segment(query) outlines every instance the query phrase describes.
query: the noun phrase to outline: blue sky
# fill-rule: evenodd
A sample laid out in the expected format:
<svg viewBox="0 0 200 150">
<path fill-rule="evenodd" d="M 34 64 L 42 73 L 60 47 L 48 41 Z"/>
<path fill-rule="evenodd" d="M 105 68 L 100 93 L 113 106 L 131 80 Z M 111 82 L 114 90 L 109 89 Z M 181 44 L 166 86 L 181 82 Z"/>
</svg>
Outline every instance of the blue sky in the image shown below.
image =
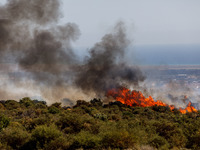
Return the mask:
<svg viewBox="0 0 200 150">
<path fill-rule="evenodd" d="M 200 0 L 61 0 L 61 7 L 62 17 L 60 23 L 64 23 L 71 22 L 76 23 L 79 27 L 81 32 L 81 36 L 75 45 L 78 47 L 91 47 L 95 43 L 100 40 L 102 36 L 110 31 L 117 21 L 123 21 L 126 23 L 128 32 L 130 37 L 134 42 L 132 44 L 137 45 L 192 45 L 190 44 L 200 45 Z M 0 0 L 0 4 L 4 4 L 7 0 Z"/>
</svg>

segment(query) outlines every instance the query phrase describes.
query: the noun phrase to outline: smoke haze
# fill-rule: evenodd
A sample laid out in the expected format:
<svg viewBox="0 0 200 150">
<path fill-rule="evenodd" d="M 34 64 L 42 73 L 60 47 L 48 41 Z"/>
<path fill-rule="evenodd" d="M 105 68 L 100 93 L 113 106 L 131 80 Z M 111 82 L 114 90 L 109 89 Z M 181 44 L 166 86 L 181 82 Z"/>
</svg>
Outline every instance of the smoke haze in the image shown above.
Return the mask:
<svg viewBox="0 0 200 150">
<path fill-rule="evenodd" d="M 98 96 L 104 95 L 107 89 L 119 87 L 123 84 L 128 85 L 138 85 L 138 82 L 143 81 L 145 78 L 138 67 L 129 67 L 125 62 L 124 57 L 125 49 L 129 46 L 130 42 L 127 37 L 126 33 L 125 26 L 122 22 L 117 23 L 112 32 L 105 35 L 100 42 L 96 43 L 89 51 L 89 55 L 82 64 L 78 59 L 72 48 L 72 42 L 76 41 L 80 35 L 80 31 L 77 24 L 71 23 L 67 23 L 63 25 L 58 25 L 58 21 L 62 15 L 59 8 L 60 4 L 59 0 L 8 0 L 6 4 L 0 7 L 0 60 L 1 64 L 10 64 L 19 73 L 13 77 L 12 70 L 7 71 L 3 70 L 1 75 L 6 76 L 6 80 L 2 81 L 1 86 L 1 98 L 10 98 L 14 99 L 20 97 L 33 95 L 37 94 L 40 95 L 50 103 L 65 98 L 82 98 L 87 95 Z"/>
</svg>

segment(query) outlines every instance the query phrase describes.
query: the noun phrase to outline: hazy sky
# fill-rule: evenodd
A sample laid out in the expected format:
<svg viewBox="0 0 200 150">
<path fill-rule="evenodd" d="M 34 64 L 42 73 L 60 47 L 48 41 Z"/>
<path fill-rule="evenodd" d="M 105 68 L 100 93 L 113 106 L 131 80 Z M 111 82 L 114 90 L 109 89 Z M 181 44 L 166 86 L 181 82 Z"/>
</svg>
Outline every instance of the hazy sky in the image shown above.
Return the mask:
<svg viewBox="0 0 200 150">
<path fill-rule="evenodd" d="M 166 45 L 173 44 L 200 44 L 200 0 L 62 0 L 63 3 L 62 6 L 63 15 L 62 22 L 72 22 L 77 23 L 81 31 L 81 36 L 77 43 L 78 47 L 91 47 L 95 42 L 99 41 L 104 34 L 109 32 L 117 21 L 121 20 L 125 22 L 128 28 L 130 35 L 129 35 L 134 41 L 134 45 L 158 45 L 162 44 Z"/>
<path fill-rule="evenodd" d="M 200 0 L 59 0 L 62 2 L 61 6 L 63 17 L 61 20 L 62 23 L 72 22 L 77 24 L 81 31 L 81 36 L 77 42 L 75 43 L 77 47 L 92 47 L 93 44 L 100 40 L 103 35 L 109 32 L 115 24 L 117 22 L 121 20 L 126 23 L 130 38 L 134 40 L 134 45 L 158 45 L 162 44 L 167 45 L 172 44 L 176 44 L 180 45 L 185 44 L 195 44 L 200 45 Z M 0 0 L 0 4 L 6 3 L 6 0 Z"/>
</svg>

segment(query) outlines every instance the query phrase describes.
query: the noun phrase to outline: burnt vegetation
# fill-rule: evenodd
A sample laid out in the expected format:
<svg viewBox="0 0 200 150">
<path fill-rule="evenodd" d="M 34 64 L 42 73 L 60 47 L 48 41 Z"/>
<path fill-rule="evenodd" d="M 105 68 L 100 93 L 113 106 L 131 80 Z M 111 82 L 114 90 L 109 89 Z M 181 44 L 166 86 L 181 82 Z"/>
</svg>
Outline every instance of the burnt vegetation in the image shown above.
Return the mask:
<svg viewBox="0 0 200 150">
<path fill-rule="evenodd" d="M 100 99 L 94 99 L 89 102 L 82 100 L 78 100 L 76 104 L 72 107 L 61 106 L 61 103 L 54 103 L 48 107 L 44 101 L 32 100 L 27 97 L 22 99 L 18 102 L 13 100 L 0 101 L 0 149 L 27 149 L 31 150 L 38 149 L 50 150 L 59 149 L 108 149 L 134 149 L 138 150 L 147 149 L 178 149 L 182 148 L 193 149 L 200 149 L 200 112 L 181 114 L 178 110 L 173 112 L 167 107 L 162 106 L 144 107 L 130 107 L 118 102 L 111 102 L 104 105 Z"/>
</svg>

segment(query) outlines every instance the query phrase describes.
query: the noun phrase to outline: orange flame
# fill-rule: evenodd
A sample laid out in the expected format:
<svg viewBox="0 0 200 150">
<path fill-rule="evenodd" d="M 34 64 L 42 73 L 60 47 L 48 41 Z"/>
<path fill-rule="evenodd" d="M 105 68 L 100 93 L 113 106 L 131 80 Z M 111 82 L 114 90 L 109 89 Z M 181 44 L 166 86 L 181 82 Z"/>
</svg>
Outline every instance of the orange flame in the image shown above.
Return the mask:
<svg viewBox="0 0 200 150">
<path fill-rule="evenodd" d="M 183 114 L 185 114 L 187 112 L 197 112 L 197 111 L 192 105 L 191 107 L 191 103 L 190 101 L 185 109 L 179 108 L 179 111 Z"/>
<path fill-rule="evenodd" d="M 107 96 L 111 96 L 117 101 L 119 101 L 124 104 L 134 107 L 134 106 L 147 107 L 156 106 L 154 105 L 161 106 L 168 106 L 172 111 L 175 107 L 172 105 L 168 105 L 161 101 L 160 100 L 154 101 L 154 99 L 150 96 L 147 98 L 146 99 L 140 91 L 132 90 L 134 91 L 132 91 L 124 87 L 117 89 L 112 89 L 107 92 Z M 185 109 L 181 108 L 179 108 L 179 111 L 183 114 L 185 114 L 187 112 L 197 112 L 197 110 L 192 106 L 190 101 L 189 103 Z"/>
</svg>

